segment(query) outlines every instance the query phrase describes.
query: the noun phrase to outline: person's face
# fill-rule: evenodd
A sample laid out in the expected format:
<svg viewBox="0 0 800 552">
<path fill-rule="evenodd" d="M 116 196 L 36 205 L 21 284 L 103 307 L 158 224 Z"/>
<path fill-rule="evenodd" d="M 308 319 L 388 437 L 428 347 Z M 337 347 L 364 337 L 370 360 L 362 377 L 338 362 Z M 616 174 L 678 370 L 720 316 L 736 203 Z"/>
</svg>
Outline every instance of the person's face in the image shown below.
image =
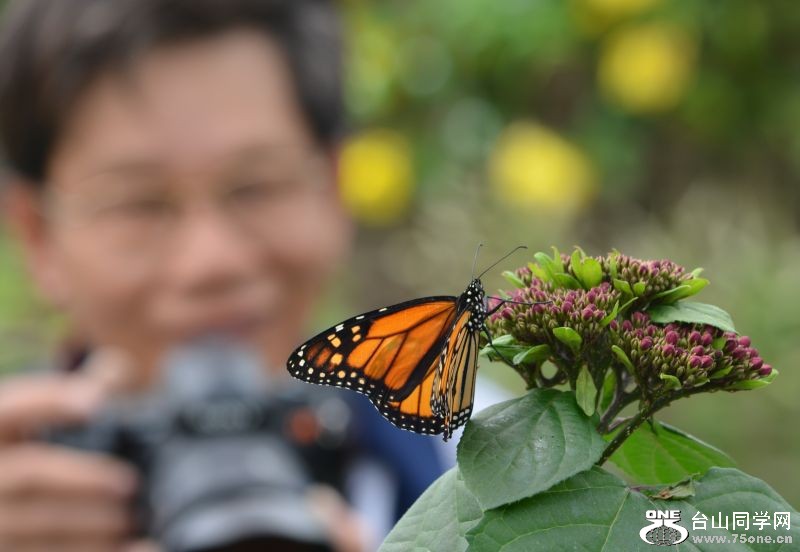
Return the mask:
<svg viewBox="0 0 800 552">
<path fill-rule="evenodd" d="M 93 345 L 118 345 L 134 354 L 143 365 L 151 365 L 164 349 L 197 335 L 218 331 L 239 335 L 259 347 L 273 366 L 281 366 L 301 335 L 302 328 L 322 284 L 349 241 L 349 226 L 339 207 L 333 180 L 333 160 L 316 146 L 300 108 L 284 56 L 277 45 L 254 33 L 239 30 L 216 38 L 153 51 L 136 64 L 132 73 L 105 76 L 90 86 L 77 105 L 50 160 L 40 230 L 27 228 L 26 249 L 37 280 L 45 293 L 65 310 L 80 336 Z"/>
</svg>

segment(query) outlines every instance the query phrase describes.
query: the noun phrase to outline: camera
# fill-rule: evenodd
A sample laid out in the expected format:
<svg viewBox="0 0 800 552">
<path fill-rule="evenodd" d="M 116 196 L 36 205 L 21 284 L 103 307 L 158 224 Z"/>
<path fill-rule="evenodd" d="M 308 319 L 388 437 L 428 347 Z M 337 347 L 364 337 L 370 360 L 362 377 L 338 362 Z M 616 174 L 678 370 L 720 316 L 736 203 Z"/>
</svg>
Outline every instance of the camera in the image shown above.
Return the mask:
<svg viewBox="0 0 800 552">
<path fill-rule="evenodd" d="M 45 437 L 48 441 L 76 448 L 107 453 L 134 464 L 140 473 L 142 483 L 136 506 L 140 533 L 156 540 L 167 552 L 243 552 L 251 550 L 331 551 L 327 533 L 309 507 L 306 492 L 320 482 L 341 490 L 347 456 L 350 416 L 348 404 L 330 390 L 297 384 L 292 380 L 272 382 L 255 354 L 233 341 L 215 336 L 194 341 L 169 353 L 164 360 L 161 384 L 145 396 L 123 398 L 99 413 L 86 426 L 52 431 Z"/>
</svg>

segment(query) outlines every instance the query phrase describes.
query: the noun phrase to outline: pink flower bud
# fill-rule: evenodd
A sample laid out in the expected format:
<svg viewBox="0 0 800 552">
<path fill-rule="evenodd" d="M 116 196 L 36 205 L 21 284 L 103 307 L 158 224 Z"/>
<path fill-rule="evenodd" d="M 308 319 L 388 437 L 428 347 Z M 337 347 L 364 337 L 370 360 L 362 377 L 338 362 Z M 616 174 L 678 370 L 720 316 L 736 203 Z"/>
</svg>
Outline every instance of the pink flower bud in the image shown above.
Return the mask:
<svg viewBox="0 0 800 552">
<path fill-rule="evenodd" d="M 672 344 L 668 343 L 662 347 L 662 354 L 665 356 L 671 356 L 675 354 L 676 350 L 675 346 Z"/>
<path fill-rule="evenodd" d="M 653 342 L 652 338 L 648 337 L 645 337 L 641 340 L 640 347 L 643 350 L 648 350 L 653 347 Z"/>
<path fill-rule="evenodd" d="M 767 376 L 771 374 L 772 370 L 772 366 L 768 364 L 764 364 L 758 371 L 759 375 L 763 376 Z"/>
<path fill-rule="evenodd" d="M 603 310 L 596 310 L 594 313 L 594 318 L 597 320 L 601 320 L 605 317 L 607 313 Z"/>
<path fill-rule="evenodd" d="M 670 330 L 666 333 L 665 337 L 665 341 L 669 344 L 674 345 L 678 343 L 679 339 L 679 334 L 675 331 Z"/>
<path fill-rule="evenodd" d="M 738 340 L 739 345 L 743 347 L 750 347 L 751 343 L 751 339 L 747 336 L 740 336 Z"/>
</svg>

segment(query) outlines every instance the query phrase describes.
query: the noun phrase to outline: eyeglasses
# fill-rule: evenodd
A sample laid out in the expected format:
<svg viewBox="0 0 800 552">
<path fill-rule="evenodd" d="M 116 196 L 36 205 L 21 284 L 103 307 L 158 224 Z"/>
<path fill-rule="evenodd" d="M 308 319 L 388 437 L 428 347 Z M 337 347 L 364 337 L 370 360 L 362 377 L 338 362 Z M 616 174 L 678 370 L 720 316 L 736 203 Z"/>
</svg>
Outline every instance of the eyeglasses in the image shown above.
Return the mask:
<svg viewBox="0 0 800 552">
<path fill-rule="evenodd" d="M 190 197 L 181 197 L 154 173 L 147 171 L 118 171 L 100 174 L 83 183 L 82 191 L 59 193 L 48 191 L 45 198 L 45 207 L 48 218 L 68 227 L 88 229 L 100 243 L 119 252 L 140 252 L 169 242 L 190 210 L 203 206 L 212 208 L 245 235 L 260 239 L 268 238 L 275 233 L 291 232 L 293 227 L 308 220 L 307 208 L 310 200 L 320 197 L 329 178 L 323 156 L 306 152 L 281 151 L 276 154 L 259 156 L 244 163 L 229 175 L 222 177 L 211 193 L 192 192 Z"/>
</svg>

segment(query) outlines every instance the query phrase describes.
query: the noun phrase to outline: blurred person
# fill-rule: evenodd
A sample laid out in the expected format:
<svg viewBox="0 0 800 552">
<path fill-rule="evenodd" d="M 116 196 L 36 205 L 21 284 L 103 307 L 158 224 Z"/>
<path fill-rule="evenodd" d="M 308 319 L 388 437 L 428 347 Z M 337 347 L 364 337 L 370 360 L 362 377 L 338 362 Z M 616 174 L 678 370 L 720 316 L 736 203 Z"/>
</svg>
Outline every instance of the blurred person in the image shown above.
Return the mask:
<svg viewBox="0 0 800 552">
<path fill-rule="evenodd" d="M 67 352 L 55 363 L 65 370 L 13 376 L 0 381 L 0 551 L 90 551 L 153 549 L 136 534 L 131 505 L 143 479 L 124 459 L 99 452 L 64 447 L 38 438 L 48 429 L 87 422 L 120 395 L 146 394 L 158 383 L 166 354 L 206 334 L 223 335 L 256 351 L 266 378 L 283 390 L 286 357 L 300 341 L 326 281 L 347 252 L 353 228 L 339 204 L 335 182 L 336 146 L 342 125 L 339 29 L 333 5 L 322 0 L 17 0 L 6 7 L 0 39 L 0 139 L 8 172 L 4 188 L 4 212 L 40 293 L 66 316 L 72 336 Z M 367 464 L 377 458 L 378 485 L 397 482 L 395 518 L 442 470 L 430 441 L 390 428 L 364 400 L 351 406 L 357 429 L 358 452 Z M 369 529 L 344 498 L 345 488 L 316 487 L 308 493 L 311 514 L 319 518 L 333 550 L 352 552 L 370 549 Z M 285 541 L 270 550 L 302 550 Z"/>
</svg>

